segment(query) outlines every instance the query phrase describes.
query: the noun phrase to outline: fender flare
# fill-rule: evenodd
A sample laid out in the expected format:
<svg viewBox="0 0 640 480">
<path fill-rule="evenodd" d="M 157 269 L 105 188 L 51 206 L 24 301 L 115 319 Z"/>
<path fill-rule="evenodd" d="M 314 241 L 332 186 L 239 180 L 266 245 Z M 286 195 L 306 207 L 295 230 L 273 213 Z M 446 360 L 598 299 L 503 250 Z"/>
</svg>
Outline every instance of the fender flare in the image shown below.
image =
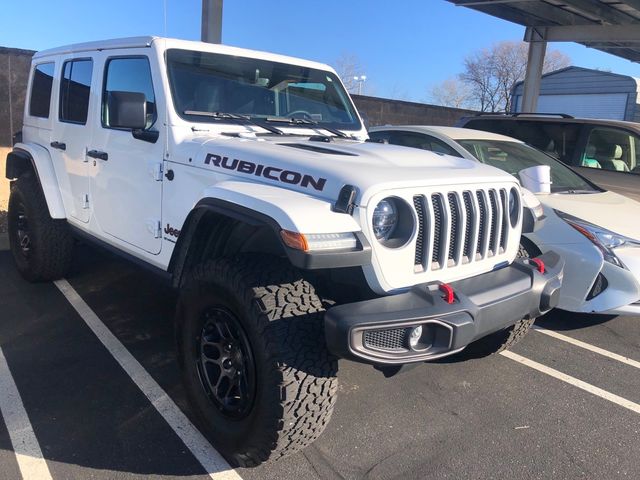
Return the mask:
<svg viewBox="0 0 640 480">
<path fill-rule="evenodd" d="M 229 201 L 217 198 L 206 197 L 200 200 L 191 211 L 185 220 L 169 263 L 168 270 L 172 275 L 175 287 L 181 285 L 190 245 L 193 238 L 198 229 L 198 224 L 207 212 L 213 212 L 255 226 L 263 226 L 271 229 L 280 241 L 284 251 L 289 260 L 295 267 L 307 270 L 316 269 L 362 266 L 371 263 L 371 247 L 361 232 L 354 232 L 358 241 L 359 249 L 354 251 L 338 252 L 303 252 L 289 247 L 282 242 L 280 234 L 282 227 L 275 219 L 266 214 Z"/>
<path fill-rule="evenodd" d="M 34 171 L 41 187 L 47 204 L 50 216 L 55 219 L 66 219 L 66 214 L 55 171 L 51 157 L 47 149 L 39 145 L 18 143 L 11 152 L 7 155 L 5 177 L 13 181 L 30 168 Z"/>
</svg>

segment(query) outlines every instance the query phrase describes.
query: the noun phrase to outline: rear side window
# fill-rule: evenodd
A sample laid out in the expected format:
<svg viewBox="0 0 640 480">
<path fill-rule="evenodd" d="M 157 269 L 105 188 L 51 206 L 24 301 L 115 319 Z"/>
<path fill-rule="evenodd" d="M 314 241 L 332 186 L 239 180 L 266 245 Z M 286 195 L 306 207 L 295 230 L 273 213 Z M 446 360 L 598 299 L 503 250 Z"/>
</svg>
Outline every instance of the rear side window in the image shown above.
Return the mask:
<svg viewBox="0 0 640 480">
<path fill-rule="evenodd" d="M 147 123 L 145 128 L 150 128 L 153 124 L 157 116 L 155 98 L 149 61 L 146 57 L 128 57 L 126 58 L 113 58 L 107 61 L 102 100 L 102 124 L 106 127 L 111 127 L 110 118 L 107 106 L 107 101 L 109 93 L 114 91 L 125 92 L 144 93 L 146 100 Z"/>
<path fill-rule="evenodd" d="M 625 131 L 607 128 L 594 128 L 590 133 L 588 142 L 581 160 L 580 166 L 623 172 L 628 172 L 639 173 L 638 160 L 640 156 L 640 138 Z"/>
<path fill-rule="evenodd" d="M 60 93 L 60 107 L 59 118 L 61 121 L 81 124 L 86 124 L 88 111 L 93 64 L 92 59 L 82 59 L 64 62 Z"/>
<path fill-rule="evenodd" d="M 45 63 L 36 66 L 34 70 L 29 107 L 29 115 L 42 118 L 48 118 L 50 111 L 50 104 L 54 71 L 54 63 Z"/>
<path fill-rule="evenodd" d="M 487 131 L 504 135 L 518 139 L 558 159 L 567 164 L 571 164 L 580 131 L 580 125 L 555 121 L 551 122 L 537 121 L 491 119 L 483 118 L 469 120 L 464 127 Z"/>
</svg>

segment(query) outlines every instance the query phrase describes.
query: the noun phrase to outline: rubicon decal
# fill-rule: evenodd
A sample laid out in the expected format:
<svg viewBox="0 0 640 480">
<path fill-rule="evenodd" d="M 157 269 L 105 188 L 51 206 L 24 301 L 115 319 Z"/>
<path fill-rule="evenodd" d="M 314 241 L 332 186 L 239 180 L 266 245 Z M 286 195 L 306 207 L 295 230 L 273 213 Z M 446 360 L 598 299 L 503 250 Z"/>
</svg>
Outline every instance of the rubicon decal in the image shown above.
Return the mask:
<svg viewBox="0 0 640 480">
<path fill-rule="evenodd" d="M 323 190 L 327 180 L 321 177 L 315 177 L 290 170 L 284 170 L 278 167 L 268 166 L 247 161 L 235 159 L 229 159 L 229 157 L 212 154 L 207 154 L 205 160 L 205 164 L 217 167 L 266 178 L 272 180 L 295 185 L 300 185 L 306 188 L 311 187 L 318 191 Z"/>
</svg>

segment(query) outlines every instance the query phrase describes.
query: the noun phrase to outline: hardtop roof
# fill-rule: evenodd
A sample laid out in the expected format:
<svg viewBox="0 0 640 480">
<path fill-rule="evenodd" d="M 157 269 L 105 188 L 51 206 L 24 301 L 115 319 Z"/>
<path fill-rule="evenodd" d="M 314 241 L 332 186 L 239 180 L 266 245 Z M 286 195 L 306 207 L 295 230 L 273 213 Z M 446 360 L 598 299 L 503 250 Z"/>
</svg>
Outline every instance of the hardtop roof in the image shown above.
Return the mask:
<svg viewBox="0 0 640 480">
<path fill-rule="evenodd" d="M 334 71 L 329 65 L 304 59 L 267 52 L 211 43 L 153 36 L 138 36 L 71 44 L 37 52 L 33 58 L 38 59 L 45 57 L 75 53 L 134 48 L 147 48 L 160 42 L 164 42 L 163 49 L 176 48 L 254 58 L 318 69 Z"/>
</svg>

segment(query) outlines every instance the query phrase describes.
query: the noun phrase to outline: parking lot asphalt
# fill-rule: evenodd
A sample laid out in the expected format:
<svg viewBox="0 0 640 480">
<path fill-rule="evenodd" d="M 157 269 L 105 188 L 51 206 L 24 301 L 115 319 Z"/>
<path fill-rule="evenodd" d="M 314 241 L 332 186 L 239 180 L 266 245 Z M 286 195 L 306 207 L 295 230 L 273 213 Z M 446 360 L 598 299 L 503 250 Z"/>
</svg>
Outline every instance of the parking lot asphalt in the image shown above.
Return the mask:
<svg viewBox="0 0 640 480">
<path fill-rule="evenodd" d="M 4 421 L 0 423 L 0 478 L 84 479 L 184 478 L 305 479 L 478 479 L 639 478 L 640 465 L 640 318 L 555 314 L 536 323 L 546 330 L 530 332 L 509 358 L 502 355 L 464 362 L 453 360 L 421 365 L 388 379 L 369 366 L 341 361 L 339 398 L 332 421 L 320 440 L 300 454 L 253 469 L 226 470 L 224 463 L 202 461 L 203 455 L 211 453 L 188 420 L 190 414 L 179 379 L 172 327 L 175 293 L 157 277 L 99 250 L 81 246 L 67 283 L 29 285 L 16 274 L 8 251 L 0 251 L 0 349 L 8 367 L 6 375 L 15 385 L 18 401 L 7 395 L 12 384 L 1 377 L 0 405 Z M 167 398 L 153 397 L 155 392 L 167 393 Z"/>
</svg>

